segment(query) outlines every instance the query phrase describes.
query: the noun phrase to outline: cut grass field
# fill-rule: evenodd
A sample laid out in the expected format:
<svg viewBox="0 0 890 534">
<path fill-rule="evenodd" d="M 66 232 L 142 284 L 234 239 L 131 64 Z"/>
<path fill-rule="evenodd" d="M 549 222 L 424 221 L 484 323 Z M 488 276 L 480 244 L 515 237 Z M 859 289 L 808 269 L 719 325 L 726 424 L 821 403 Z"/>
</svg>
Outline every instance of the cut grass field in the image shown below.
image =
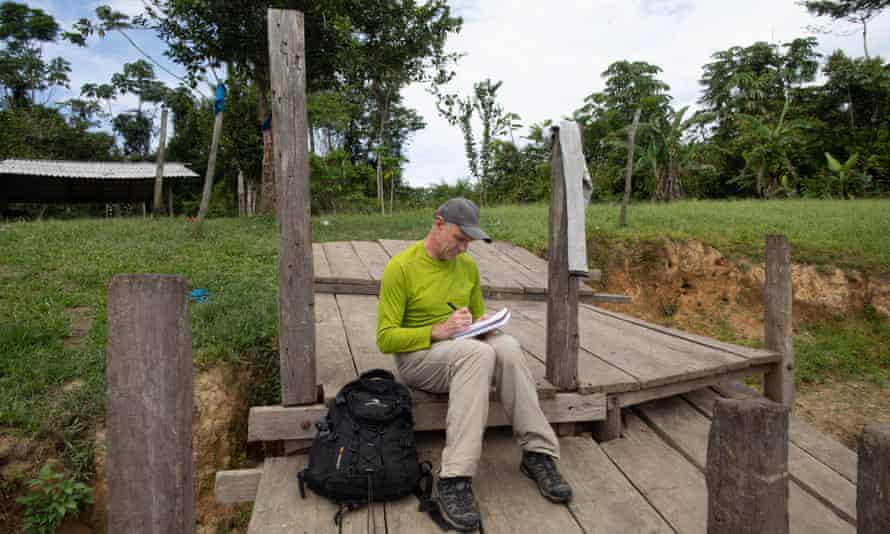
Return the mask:
<svg viewBox="0 0 890 534">
<path fill-rule="evenodd" d="M 224 361 L 241 361 L 248 349 L 272 347 L 276 331 L 276 241 L 274 220 L 263 217 L 247 219 L 212 219 L 206 222 L 202 239 L 191 238 L 189 223 L 182 219 L 101 219 L 0 224 L 0 426 L 8 432 L 57 440 L 66 447 L 73 464 L 89 471 L 88 447 L 84 432 L 102 416 L 105 383 L 106 285 L 118 273 L 176 273 L 187 277 L 190 287 L 210 290 L 210 302 L 190 305 L 190 318 L 197 365 L 205 366 Z M 862 201 L 690 201 L 667 205 L 645 204 L 630 206 L 628 228 L 617 227 L 618 205 L 606 204 L 591 205 L 587 214 L 588 237 L 600 242 L 649 240 L 666 237 L 704 241 L 727 255 L 762 260 L 764 233 L 787 233 L 795 262 L 854 268 L 890 274 L 890 201 L 866 200 Z M 885 348 L 890 342 L 889 322 L 872 316 L 807 325 L 796 341 L 802 376 L 808 381 L 855 378 L 881 384 L 890 377 L 890 359 Z M 313 217 L 314 241 L 421 238 L 428 229 L 431 216 L 431 209 L 385 216 L 342 215 Z M 547 207 L 543 205 L 491 207 L 483 210 L 483 225 L 495 239 L 509 240 L 540 254 L 546 249 Z M 73 308 L 94 318 L 80 343 L 64 342 L 72 334 Z"/>
</svg>

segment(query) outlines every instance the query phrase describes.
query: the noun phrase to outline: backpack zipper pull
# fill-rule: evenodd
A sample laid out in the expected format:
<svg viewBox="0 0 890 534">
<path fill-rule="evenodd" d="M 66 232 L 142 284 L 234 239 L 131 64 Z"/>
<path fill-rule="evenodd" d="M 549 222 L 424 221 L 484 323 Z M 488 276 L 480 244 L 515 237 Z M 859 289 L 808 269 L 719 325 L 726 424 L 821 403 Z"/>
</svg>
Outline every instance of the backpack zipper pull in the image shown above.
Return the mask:
<svg viewBox="0 0 890 534">
<path fill-rule="evenodd" d="M 345 447 L 341 446 L 337 457 L 336 466 L 336 470 L 339 471 L 340 469 L 341 461 L 344 451 Z"/>
</svg>

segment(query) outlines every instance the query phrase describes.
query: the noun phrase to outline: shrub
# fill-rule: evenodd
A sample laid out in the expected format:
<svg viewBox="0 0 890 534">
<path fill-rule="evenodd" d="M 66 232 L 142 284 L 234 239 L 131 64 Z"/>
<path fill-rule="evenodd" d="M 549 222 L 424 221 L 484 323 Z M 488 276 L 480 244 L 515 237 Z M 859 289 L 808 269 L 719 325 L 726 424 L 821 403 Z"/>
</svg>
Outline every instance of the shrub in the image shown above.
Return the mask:
<svg viewBox="0 0 890 534">
<path fill-rule="evenodd" d="M 60 472 L 54 472 L 47 466 L 43 466 L 37 477 L 28 482 L 30 490 L 28 494 L 16 500 L 25 507 L 24 520 L 24 533 L 43 534 L 53 534 L 68 514 L 78 512 L 82 504 L 92 504 L 92 498 L 91 489 L 85 484 L 71 478 Z"/>
</svg>

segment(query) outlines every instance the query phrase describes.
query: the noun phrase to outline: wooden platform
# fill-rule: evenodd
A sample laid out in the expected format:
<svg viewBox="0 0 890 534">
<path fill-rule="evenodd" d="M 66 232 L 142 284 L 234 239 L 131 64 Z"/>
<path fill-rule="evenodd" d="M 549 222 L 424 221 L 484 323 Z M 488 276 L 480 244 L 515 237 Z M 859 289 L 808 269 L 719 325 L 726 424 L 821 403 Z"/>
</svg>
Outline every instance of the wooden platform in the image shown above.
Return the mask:
<svg viewBox="0 0 890 534">
<path fill-rule="evenodd" d="M 639 533 L 694 534 L 706 532 L 707 498 L 704 470 L 712 401 L 719 395 L 714 389 L 706 388 L 680 396 L 649 402 L 625 411 L 624 437 L 599 445 L 587 435 L 561 439 L 561 470 L 574 488 L 575 498 L 569 506 L 549 504 L 517 469 L 520 452 L 506 429 L 488 430 L 482 460 L 474 485 L 482 513 L 484 533 Z M 798 534 L 855 533 L 856 454 L 792 416 L 789 451 L 791 532 Z M 236 492 L 229 486 L 228 502 L 256 499 L 248 533 L 338 532 L 332 521 L 335 506 L 307 492 L 307 500 L 298 499 L 295 474 L 306 462 L 305 455 L 268 459 L 263 468 L 243 473 L 240 489 Z M 376 533 L 439 533 L 430 520 L 418 512 L 416 499 L 412 497 L 397 502 L 374 505 Z M 442 432 L 420 433 L 421 451 L 426 460 L 437 462 L 443 443 Z M 366 510 L 347 515 L 343 532 L 371 534 Z"/>
<path fill-rule="evenodd" d="M 542 284 L 546 284 L 546 261 L 508 243 L 485 244 L 474 241 L 469 250 L 479 265 L 483 284 L 489 294 L 486 303 L 491 310 L 506 306 L 512 310 L 512 320 L 503 330 L 519 339 L 537 383 L 542 406 L 552 423 L 605 420 L 607 410 L 630 406 L 654 399 L 687 392 L 729 378 L 760 374 L 781 359 L 777 353 L 738 346 L 658 326 L 587 304 L 579 306 L 579 332 L 578 391 L 559 393 L 545 378 L 546 306 Z M 375 368 L 395 369 L 393 356 L 380 353 L 376 346 L 377 296 L 366 291 L 379 278 L 389 257 L 411 244 L 406 241 L 382 240 L 378 242 L 333 242 L 313 245 L 317 292 L 315 302 L 318 381 L 328 399 L 360 373 Z M 314 421 L 325 411 L 323 404 L 305 407 L 256 407 L 251 409 L 248 436 L 249 441 L 310 439 L 315 433 Z M 442 429 L 447 398 L 416 392 L 418 429 Z M 495 404 L 489 424 L 495 426 L 506 423 L 502 413 Z M 587 287 L 588 298 L 596 295 Z"/>
</svg>

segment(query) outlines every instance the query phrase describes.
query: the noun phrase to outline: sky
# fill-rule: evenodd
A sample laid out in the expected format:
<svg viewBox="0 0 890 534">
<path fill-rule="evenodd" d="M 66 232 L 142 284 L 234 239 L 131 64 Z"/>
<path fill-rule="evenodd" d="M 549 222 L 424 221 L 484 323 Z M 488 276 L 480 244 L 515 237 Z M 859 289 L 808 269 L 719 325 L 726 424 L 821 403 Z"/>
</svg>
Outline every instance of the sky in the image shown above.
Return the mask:
<svg viewBox="0 0 890 534">
<path fill-rule="evenodd" d="M 734 46 L 748 46 L 759 40 L 780 44 L 801 36 L 814 35 L 810 27 L 829 24 L 832 34 L 817 34 L 820 52 L 826 56 L 838 48 L 853 56 L 863 55 L 860 27 L 813 17 L 793 0 L 564 0 L 545 2 L 538 0 L 467 0 L 450 2 L 453 12 L 464 19 L 462 31 L 448 40 L 448 50 L 465 54 L 456 65 L 456 76 L 446 91 L 468 95 L 474 83 L 488 78 L 503 82 L 497 97 L 504 110 L 519 114 L 523 125 L 562 119 L 581 106 L 586 95 L 603 90 L 602 72 L 615 60 L 646 61 L 662 68 L 661 79 L 670 85 L 674 106 L 695 105 L 700 93 L 698 79 L 713 53 Z M 434 99 L 422 85 L 411 85 L 403 91 L 405 103 L 423 115 L 428 127 L 412 136 L 404 176 L 412 186 L 422 186 L 443 182 L 451 183 L 468 176 L 461 132 L 437 115 Z M 106 82 L 126 63 L 142 57 L 122 37 L 112 34 L 102 41 L 94 38 L 86 49 L 66 44 L 47 46 L 45 56 L 63 55 L 72 63 L 71 87 L 76 90 L 85 82 Z M 142 0 L 79 1 L 75 0 L 19 0 L 50 13 L 65 30 L 81 17 L 91 17 L 98 5 L 107 4 L 124 13 L 135 14 L 142 10 Z M 868 46 L 871 56 L 890 57 L 890 9 L 870 22 Z M 151 32 L 141 31 L 131 34 L 140 46 L 174 73 L 181 76 L 185 70 L 163 56 L 164 45 Z M 135 100 L 123 99 L 115 103 L 115 112 L 135 106 Z M 158 77 L 170 86 L 179 84 L 174 77 L 158 69 Z M 70 97 L 63 91 L 55 91 L 53 101 Z"/>
</svg>

